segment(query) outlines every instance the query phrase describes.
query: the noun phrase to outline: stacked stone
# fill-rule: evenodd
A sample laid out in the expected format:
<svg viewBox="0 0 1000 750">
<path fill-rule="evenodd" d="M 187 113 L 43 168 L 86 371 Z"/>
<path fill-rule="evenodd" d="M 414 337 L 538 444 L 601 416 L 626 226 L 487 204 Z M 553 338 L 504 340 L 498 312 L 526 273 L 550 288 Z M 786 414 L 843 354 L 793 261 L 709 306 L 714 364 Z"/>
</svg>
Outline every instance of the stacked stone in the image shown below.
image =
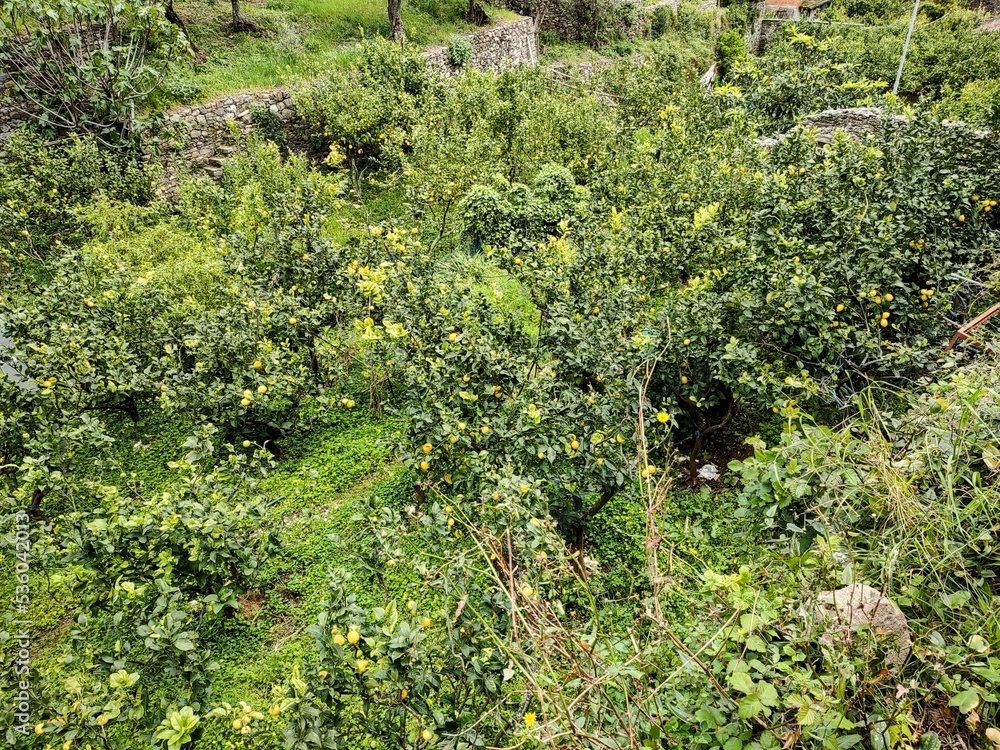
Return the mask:
<svg viewBox="0 0 1000 750">
<path fill-rule="evenodd" d="M 534 21 L 530 18 L 523 18 L 513 22 L 479 30 L 468 37 L 472 47 L 472 56 L 465 67 L 487 72 L 498 72 L 515 67 L 524 66 L 532 67 L 536 65 L 538 57 L 537 40 Z M 432 47 L 425 52 L 425 59 L 431 68 L 446 76 L 455 75 L 461 72 L 462 68 L 455 68 L 450 64 L 448 47 Z"/>
<path fill-rule="evenodd" d="M 235 94 L 204 104 L 176 108 L 166 114 L 166 123 L 187 143 L 181 150 L 185 156 L 191 159 L 203 161 L 215 156 L 219 144 L 227 144 L 232 140 L 231 123 L 235 123 L 236 129 L 240 136 L 248 134 L 252 126 L 252 111 L 254 107 L 265 107 L 285 123 L 294 117 L 294 104 L 288 89 L 280 88 L 264 91 Z"/>
</svg>

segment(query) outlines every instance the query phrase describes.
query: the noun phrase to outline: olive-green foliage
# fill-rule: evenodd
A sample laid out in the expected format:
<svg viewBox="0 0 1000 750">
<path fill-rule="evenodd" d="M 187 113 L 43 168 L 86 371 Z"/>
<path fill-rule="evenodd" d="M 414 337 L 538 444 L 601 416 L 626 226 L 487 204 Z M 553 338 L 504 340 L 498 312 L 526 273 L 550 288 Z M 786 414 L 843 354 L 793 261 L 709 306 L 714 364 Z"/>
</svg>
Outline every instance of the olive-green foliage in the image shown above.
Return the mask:
<svg viewBox="0 0 1000 750">
<path fill-rule="evenodd" d="M 771 38 L 764 57 L 748 59 L 733 68 L 729 80 L 748 94 L 751 107 L 776 124 L 787 125 L 793 118 L 818 109 L 860 105 L 876 102 L 894 81 L 908 21 L 907 13 L 880 18 L 875 26 L 863 28 L 847 25 L 787 25 Z M 955 91 L 974 81 L 994 78 L 1000 59 L 1000 41 L 995 34 L 984 34 L 976 31 L 982 17 L 968 11 L 954 10 L 932 23 L 921 23 L 916 26 L 907 56 L 898 94 L 910 100 L 934 100 L 949 91 Z"/>
<path fill-rule="evenodd" d="M 834 429 L 804 419 L 789 419 L 788 429 L 775 446 L 755 441 L 753 458 L 732 464 L 744 480 L 740 515 L 778 530 L 786 520 L 794 520 L 783 535 L 836 535 L 855 575 L 888 591 L 909 610 L 916 633 L 916 664 L 911 670 L 922 687 L 939 680 L 963 714 L 981 702 L 996 702 L 993 660 L 983 646 L 1000 635 L 991 583 L 997 574 L 993 538 L 983 530 L 995 527 L 1000 509 L 996 480 L 998 464 L 995 400 L 997 384 L 992 358 L 952 372 L 943 379 L 903 395 L 901 408 L 887 409 L 878 390 L 865 395 L 859 415 Z"/>
<path fill-rule="evenodd" d="M 471 189 L 461 205 L 463 228 L 477 250 L 484 245 L 504 245 L 510 240 L 512 232 L 516 238 L 530 240 L 557 233 L 558 223 L 574 216 L 576 204 L 586 202 L 586 191 L 578 191 L 571 171 L 551 164 L 536 175 L 530 187 L 522 184 L 505 185 L 500 177 L 496 187 L 475 186 Z"/>
<path fill-rule="evenodd" d="M 716 41 L 716 50 L 720 65 L 719 74 L 724 75 L 729 72 L 737 61 L 743 60 L 748 53 L 746 47 L 744 34 L 737 30 L 729 30 L 720 34 Z"/>
<path fill-rule="evenodd" d="M 412 48 L 402 49 L 386 41 L 364 42 L 358 71 L 341 71 L 303 89 L 296 97 L 296 112 L 311 126 L 317 141 L 346 157 L 350 165 L 357 166 L 371 162 L 387 167 L 398 166 L 398 155 L 394 150 L 404 148 L 423 98 L 431 95 L 431 80 L 420 52 Z"/>
<path fill-rule="evenodd" d="M 973 80 L 958 89 L 945 86 L 939 112 L 943 115 L 973 124 L 983 125 L 995 132 L 1000 131 L 1000 80 L 994 79 Z"/>
<path fill-rule="evenodd" d="M 80 218 L 91 201 L 103 195 L 117 200 L 141 204 L 152 198 L 155 170 L 148 170 L 131 155 L 100 150 L 92 139 L 75 138 L 63 146 L 49 146 L 38 136 L 24 130 L 15 133 L 6 143 L 0 155 L 0 279 L 23 270 L 26 263 L 41 260 L 59 251 L 58 246 L 77 243 L 87 236 L 86 223 Z"/>
<path fill-rule="evenodd" d="M 133 149 L 138 145 L 140 125 L 137 115 L 141 112 L 150 94 L 165 75 L 169 62 L 185 52 L 186 44 L 178 28 L 167 20 L 163 5 L 147 0 L 123 0 L 113 3 L 95 3 L 73 0 L 27 0 L 0 5 L 0 66 L 8 82 L 4 94 L 13 98 L 16 108 L 27 114 L 33 126 L 55 143 L 85 134 L 107 147 Z"/>
<path fill-rule="evenodd" d="M 60 640 L 72 652 L 75 684 L 47 683 L 48 714 L 39 745 L 65 738 L 97 742 L 105 710 L 111 745 L 392 748 L 506 746 L 778 748 L 792 738 L 802 747 L 912 748 L 930 707 L 951 703 L 966 747 L 994 720 L 991 650 L 1000 642 L 992 612 L 993 380 L 975 369 L 944 377 L 938 355 L 953 325 L 983 309 L 982 288 L 993 285 L 997 144 L 927 117 L 823 146 L 799 132 L 764 150 L 753 138 L 828 103 L 853 103 L 879 90 L 813 37 L 789 34 L 762 61 L 731 54 L 730 85 L 706 93 L 694 84 L 710 54 L 706 17 L 685 11 L 644 59 L 612 66 L 586 84 L 523 71 L 432 80 L 414 51 L 371 42 L 356 75 L 333 74 L 302 104 L 326 163 L 321 168 L 254 138 L 217 182 L 186 183 L 172 206 L 137 207 L 103 197 L 80 214 L 88 241 L 39 259 L 0 303 L 14 358 L 38 389 L 0 382 L 0 442 L 5 521 L 30 504 L 46 535 L 37 558 L 69 601 L 96 603 Z M 798 425 L 803 408 L 853 412 L 852 392 L 867 383 L 907 385 L 929 373 L 936 383 L 852 420 L 853 432 L 806 427 L 701 490 L 678 488 L 674 445 L 696 455 L 722 431 L 767 417 Z M 860 575 L 886 582 L 909 617 L 919 649 L 897 679 L 880 674 L 885 642 L 874 632 L 844 644 L 808 616 L 814 594 Z M 243 484 L 241 465 L 273 460 L 277 464 L 259 483 Z M 741 434 L 726 434 L 720 453 L 739 452 Z M 43 649 L 47 676 L 62 648 Z M 38 604 L 46 624 L 59 616 Z"/>
</svg>

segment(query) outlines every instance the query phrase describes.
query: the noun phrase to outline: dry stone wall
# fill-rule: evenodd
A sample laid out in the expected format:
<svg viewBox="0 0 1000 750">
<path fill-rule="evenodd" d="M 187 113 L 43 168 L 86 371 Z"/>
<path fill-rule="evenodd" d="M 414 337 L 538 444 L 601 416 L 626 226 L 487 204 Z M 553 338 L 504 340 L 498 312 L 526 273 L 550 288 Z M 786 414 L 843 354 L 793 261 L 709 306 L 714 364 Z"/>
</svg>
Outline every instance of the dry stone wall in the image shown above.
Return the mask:
<svg viewBox="0 0 1000 750">
<path fill-rule="evenodd" d="M 468 37 L 472 47 L 472 55 L 466 66 L 478 70 L 490 72 L 499 72 L 512 67 L 526 66 L 535 67 L 538 59 L 537 37 L 534 20 L 530 18 L 523 18 L 516 21 L 479 30 Z M 431 67 L 446 75 L 454 74 L 462 70 L 451 65 L 448 46 L 428 48 L 424 56 Z"/>
</svg>

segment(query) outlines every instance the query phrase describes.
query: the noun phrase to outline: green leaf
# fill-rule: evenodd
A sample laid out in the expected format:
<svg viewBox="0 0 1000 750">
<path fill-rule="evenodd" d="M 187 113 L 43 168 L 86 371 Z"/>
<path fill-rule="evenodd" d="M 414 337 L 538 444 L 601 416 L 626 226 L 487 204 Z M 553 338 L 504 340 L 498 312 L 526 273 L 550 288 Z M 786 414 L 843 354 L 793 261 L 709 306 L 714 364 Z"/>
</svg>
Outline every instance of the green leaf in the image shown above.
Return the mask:
<svg viewBox="0 0 1000 750">
<path fill-rule="evenodd" d="M 748 673 L 744 672 L 734 672 L 729 679 L 729 684 L 735 689 L 745 694 L 749 694 L 754 692 L 754 684 L 752 679 Z"/>
<path fill-rule="evenodd" d="M 973 688 L 969 688 L 952 697 L 949 701 L 948 705 L 959 709 L 962 714 L 967 714 L 978 706 L 980 702 L 980 697 L 977 691 Z"/>
</svg>

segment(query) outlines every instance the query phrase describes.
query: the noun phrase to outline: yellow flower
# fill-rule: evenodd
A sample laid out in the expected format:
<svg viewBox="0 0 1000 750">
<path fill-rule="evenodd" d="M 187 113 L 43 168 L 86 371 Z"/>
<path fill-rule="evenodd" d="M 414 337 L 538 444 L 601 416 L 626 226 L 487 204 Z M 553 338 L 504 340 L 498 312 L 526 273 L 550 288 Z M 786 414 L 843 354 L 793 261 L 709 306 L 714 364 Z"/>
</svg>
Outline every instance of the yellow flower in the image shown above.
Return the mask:
<svg viewBox="0 0 1000 750">
<path fill-rule="evenodd" d="M 528 728 L 532 727 L 536 720 L 536 715 L 533 711 L 525 714 L 524 718 L 525 724 Z"/>
<path fill-rule="evenodd" d="M 660 411 L 657 415 L 657 420 L 661 423 L 667 423 L 669 420 L 669 414 L 664 411 Z"/>
</svg>

